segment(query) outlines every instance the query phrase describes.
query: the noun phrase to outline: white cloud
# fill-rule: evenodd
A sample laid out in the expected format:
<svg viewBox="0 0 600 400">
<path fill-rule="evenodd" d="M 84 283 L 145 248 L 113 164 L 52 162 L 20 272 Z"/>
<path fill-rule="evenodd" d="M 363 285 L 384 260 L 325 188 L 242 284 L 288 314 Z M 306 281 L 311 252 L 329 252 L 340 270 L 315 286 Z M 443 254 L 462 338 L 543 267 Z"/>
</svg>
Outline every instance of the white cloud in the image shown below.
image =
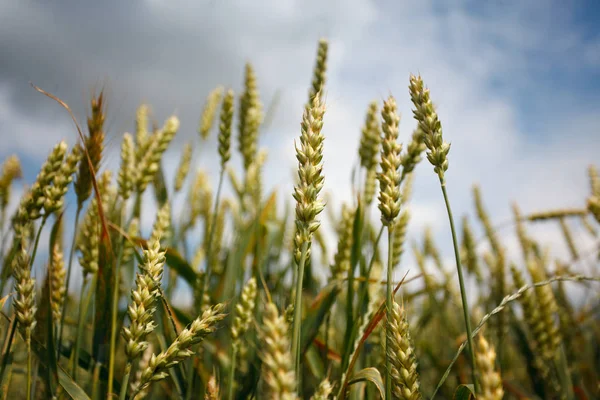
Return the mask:
<svg viewBox="0 0 600 400">
<path fill-rule="evenodd" d="M 466 2 L 457 1 L 443 7 L 433 1 L 400 2 L 337 1 L 323 3 L 294 1 L 150 2 L 123 10 L 110 33 L 105 31 L 106 10 L 89 28 L 49 23 L 50 12 L 36 11 L 34 19 L 25 18 L 24 10 L 8 9 L 24 26 L 10 25 L 1 32 L 22 45 L 18 55 L 24 65 L 29 58 L 51 72 L 24 66 L 27 76 L 51 85 L 52 78 L 70 102 L 81 100 L 80 89 L 108 75 L 112 80 L 114 141 L 108 149 L 116 161 L 121 132 L 132 128 L 134 107 L 143 99 L 152 103 L 159 120 L 176 109 L 183 125 L 175 146 L 192 137 L 200 155 L 200 163 L 211 171 L 215 187 L 218 167 L 214 143 L 198 144 L 195 131 L 202 102 L 207 91 L 220 82 L 240 89 L 243 62 L 254 62 L 264 103 L 268 104 L 276 89 L 282 89 L 281 104 L 271 127 L 260 141 L 270 151 L 265 169 L 267 190 L 274 186 L 292 202 L 292 172 L 296 165 L 293 142 L 297 136 L 319 36 L 330 38 L 330 48 L 325 125 L 325 190 L 333 194 L 332 208 L 350 196 L 350 177 L 366 107 L 371 100 L 396 95 L 401 113 L 401 139 L 407 141 L 414 126 L 407 87 L 409 73 L 421 73 L 437 106 L 447 141 L 451 142 L 448 189 L 456 220 L 464 213 L 473 214 L 470 186 L 479 181 L 495 223 L 510 218 L 510 202 L 516 200 L 526 209 L 550 207 L 581 206 L 587 193 L 585 165 L 597 159 L 600 143 L 594 131 L 600 122 L 597 103 L 587 104 L 585 96 L 548 86 L 548 81 L 537 77 L 555 68 L 571 68 L 583 54 L 593 63 L 593 50 L 583 44 L 569 14 L 560 14 L 543 2 L 517 2 L 484 6 L 475 13 Z M 0 136 L 9 147 L 40 160 L 60 135 L 70 135 L 74 132 L 62 110 L 50 115 L 24 109 L 12 103 L 13 92 L 0 90 Z M 438 182 L 426 160 L 417 169 L 410 235 L 420 239 L 423 226 L 431 224 L 445 257 L 452 260 L 448 224 Z M 41 51 L 33 36 L 18 39 L 21 31 L 35 30 L 34 23 L 50 27 L 53 51 Z M 174 149 L 167 156 L 168 177 L 173 175 L 179 152 Z M 144 212 L 144 226 L 149 228 L 153 215 L 150 208 Z M 20 76 L 11 69 L 7 79 L 12 86 Z M 60 21 L 69 17 L 68 11 L 58 9 Z M 37 98 L 32 105 L 50 101 Z M 18 132 L 14 138 L 5 132 Z M 548 236 L 550 243 L 560 239 Z M 559 57 L 565 51 L 570 57 Z"/>
</svg>

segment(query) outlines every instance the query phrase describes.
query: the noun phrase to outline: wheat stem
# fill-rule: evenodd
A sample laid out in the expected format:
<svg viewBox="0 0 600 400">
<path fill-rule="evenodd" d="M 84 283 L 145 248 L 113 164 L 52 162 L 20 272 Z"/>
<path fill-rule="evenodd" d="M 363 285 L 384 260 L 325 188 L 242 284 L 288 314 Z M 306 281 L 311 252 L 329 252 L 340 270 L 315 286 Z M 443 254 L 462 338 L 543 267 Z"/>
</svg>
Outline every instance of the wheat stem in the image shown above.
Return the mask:
<svg viewBox="0 0 600 400">
<path fill-rule="evenodd" d="M 569 400 L 573 400 L 575 398 L 573 390 L 573 384 L 570 371 L 569 370 L 568 363 L 565 351 L 565 347 L 562 343 L 559 347 L 559 358 L 555 360 L 556 366 L 561 384 L 562 393 L 565 399 Z"/>
<path fill-rule="evenodd" d="M 91 395 L 91 400 L 95 400 L 98 398 L 98 394 L 99 390 L 98 386 L 100 382 L 99 375 L 100 375 L 100 371 L 102 364 L 98 362 L 93 362 L 92 378 Z"/>
<path fill-rule="evenodd" d="M 37 252 L 38 247 L 40 238 L 41 237 L 41 233 L 46 222 L 48 217 L 44 216 L 42 220 L 39 228 L 37 232 L 35 240 L 31 258 L 30 263 L 30 268 L 32 268 L 34 264 L 35 259 Z"/>
<path fill-rule="evenodd" d="M 292 342 L 292 355 L 295 361 L 294 363 L 295 367 L 297 383 L 297 387 L 301 388 L 300 381 L 301 379 L 300 368 L 301 350 L 300 345 L 301 329 L 302 307 L 302 293 L 304 269 L 306 261 L 309 241 L 303 241 L 301 248 L 301 257 L 298 266 L 298 270 L 296 282 L 296 289 L 294 307 L 293 331 Z"/>
<path fill-rule="evenodd" d="M 234 383 L 235 373 L 237 358 L 237 346 L 233 345 L 235 346 L 232 346 L 231 357 L 231 364 L 229 374 L 229 382 L 228 395 L 227 399 L 229 400 L 233 400 L 234 396 Z"/>
<path fill-rule="evenodd" d="M 126 399 L 128 384 L 129 386 L 129 380 L 132 366 L 130 361 L 128 361 L 124 372 L 124 376 L 122 381 L 121 384 L 121 388 L 119 398 L 119 400 L 124 400 Z"/>
<path fill-rule="evenodd" d="M 71 373 L 74 380 L 78 379 L 77 378 L 77 370 L 79 354 L 79 350 L 82 337 L 82 332 L 84 328 L 85 317 L 87 314 L 87 308 L 88 302 L 84 300 L 84 295 L 87 284 L 88 279 L 85 277 L 80 290 L 79 303 L 79 309 L 78 322 L 76 336 L 76 340 L 74 346 L 73 354 L 72 367 Z"/>
<path fill-rule="evenodd" d="M 392 247 L 393 239 L 393 225 L 388 225 L 387 229 L 388 231 L 388 247 L 387 270 L 386 295 L 386 310 L 387 320 L 390 321 L 392 317 L 393 298 L 392 289 L 393 245 Z M 386 395 L 386 399 L 392 399 L 392 389 L 391 366 L 391 359 L 386 356 L 386 379 L 385 383 Z M 386 349 L 390 349 L 390 342 L 391 334 L 389 323 L 387 326 L 388 331 L 386 335 Z"/>
<path fill-rule="evenodd" d="M 377 236 L 375 241 L 373 245 L 373 253 L 370 260 L 368 268 L 365 275 L 365 280 L 362 286 L 361 290 L 359 294 L 359 300 L 358 304 L 359 308 L 362 304 L 365 304 L 368 292 L 369 279 L 374 265 L 377 258 L 377 249 L 385 228 L 386 227 L 382 225 Z"/>
<path fill-rule="evenodd" d="M 112 398 L 114 373 L 115 353 L 116 343 L 117 321 L 119 294 L 119 284 L 121 261 L 122 261 L 125 237 L 122 237 L 120 243 L 116 265 L 113 272 L 113 292 L 111 316 L 111 326 L 109 354 L 109 371 L 107 396 L 108 400 Z M 126 216 L 126 211 L 125 204 L 123 204 L 121 212 L 121 221 L 124 221 Z"/>
<path fill-rule="evenodd" d="M 212 261 L 212 246 L 219 205 L 222 186 L 224 177 L 225 168 L 223 164 L 220 173 L 215 202 L 213 211 L 209 226 L 208 225 L 209 232 L 207 236 L 208 240 L 206 252 L 206 264 L 205 271 L 201 285 L 197 308 L 202 311 L 205 294 L 207 292 L 210 280 Z M 192 395 L 193 384 L 194 376 L 193 372 L 194 370 L 192 365 L 190 365 L 187 376 L 188 378 L 188 388 L 186 392 L 186 399 L 190 399 Z"/>
<path fill-rule="evenodd" d="M 31 343 L 31 339 L 32 338 L 28 337 L 26 342 L 27 348 L 27 383 L 26 396 L 27 400 L 31 400 L 31 394 L 32 372 L 32 360 Z M 31 334 L 32 333 L 27 334 L 30 336 Z"/>
<path fill-rule="evenodd" d="M 208 241 L 207 245 L 206 256 L 206 266 L 199 298 L 198 303 L 199 301 L 198 309 L 202 310 L 204 295 L 208 289 L 210 278 L 211 269 L 212 261 L 212 248 L 214 229 L 216 223 L 221 192 L 223 181 L 224 176 L 225 168 L 221 168 L 214 207 L 209 227 Z"/>
<path fill-rule="evenodd" d="M 454 222 L 445 184 L 445 183 L 441 175 L 440 178 L 440 183 L 449 219 L 451 230 L 456 263 L 459 280 L 463 312 L 467 335 L 469 352 L 471 357 L 472 373 L 472 378 L 475 389 L 475 394 L 479 393 L 479 386 L 476 377 L 476 370 L 475 355 L 473 343 L 469 309 L 464 282 L 463 274 L 458 244 Z"/>
<path fill-rule="evenodd" d="M 69 289 L 72 267 L 73 258 L 76 246 L 77 233 L 79 221 L 82 209 L 82 205 L 79 201 L 78 204 L 75 216 L 74 227 L 74 231 L 70 249 L 69 254 L 69 258 L 68 262 L 66 282 L 65 289 L 65 296 L 66 298 L 63 307 L 61 317 L 61 321 L 59 329 L 58 342 L 59 350 L 62 342 L 63 329 L 65 317 L 67 312 L 68 298 Z M 81 303 L 81 298 L 79 300 Z"/>
</svg>

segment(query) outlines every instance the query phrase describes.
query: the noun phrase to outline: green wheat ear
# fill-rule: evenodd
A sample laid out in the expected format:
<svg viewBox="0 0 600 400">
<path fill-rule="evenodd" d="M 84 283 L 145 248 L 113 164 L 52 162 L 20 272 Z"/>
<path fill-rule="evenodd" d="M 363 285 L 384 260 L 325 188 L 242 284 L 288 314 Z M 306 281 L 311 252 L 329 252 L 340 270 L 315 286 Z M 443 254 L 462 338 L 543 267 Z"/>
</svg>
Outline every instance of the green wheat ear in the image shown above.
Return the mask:
<svg viewBox="0 0 600 400">
<path fill-rule="evenodd" d="M 337 250 L 334 257 L 334 262 L 331 266 L 331 280 L 341 280 L 346 277 L 350 268 L 352 241 L 353 222 L 354 222 L 356 210 L 345 204 L 342 204 L 342 214 L 338 231 L 339 237 L 337 246 Z"/>
<path fill-rule="evenodd" d="M 244 90 L 240 96 L 239 105 L 238 138 L 238 148 L 242 156 L 245 170 L 249 167 L 256 157 L 258 136 L 259 127 L 263 121 L 263 106 L 260 99 L 256 74 L 251 64 L 247 62 L 245 69 Z"/>
<path fill-rule="evenodd" d="M 204 140 L 208 139 L 212 127 L 216 116 L 216 112 L 218 108 L 218 105 L 221 100 L 223 93 L 224 89 L 222 86 L 218 86 L 210 92 L 206 100 L 202 113 L 199 127 L 198 131 L 202 139 Z"/>
<path fill-rule="evenodd" d="M 324 137 L 321 132 L 323 124 L 323 116 L 325 112 L 325 107 L 318 94 L 313 101 L 313 106 L 305 109 L 301 127 L 300 146 L 296 145 L 296 155 L 298 162 L 298 170 L 299 182 L 294 191 L 294 198 L 296 202 L 296 223 L 302 243 L 310 241 L 312 234 L 319 228 L 320 224 L 316 217 L 324 210 L 324 205 L 318 196 L 324 184 L 324 178 L 322 174 L 323 145 Z"/>
<path fill-rule="evenodd" d="M 320 39 L 318 45 L 317 55 L 313 72 L 313 76 L 312 83 L 311 87 L 309 91 L 309 104 L 311 104 L 318 93 L 322 93 L 326 80 L 327 61 L 328 49 L 328 43 L 326 39 Z"/>
<path fill-rule="evenodd" d="M 383 137 L 381 148 L 381 170 L 378 177 L 380 186 L 379 203 L 379 208 L 381 212 L 381 220 L 384 226 L 392 226 L 400 211 L 401 201 L 400 178 L 400 173 L 399 169 L 401 164 L 400 154 L 403 147 L 398 142 L 400 117 L 397 112 L 397 106 L 394 98 L 391 95 L 385 102 L 381 113 L 383 121 L 382 125 Z"/>
<path fill-rule="evenodd" d="M 370 204 L 375 196 L 377 181 L 377 170 L 381 139 L 380 125 L 378 115 L 378 103 L 374 101 L 369 104 L 369 106 L 361 133 L 361 137 L 359 149 L 359 154 L 361 165 L 366 169 L 367 173 L 365 183 L 364 191 L 365 203 Z"/>
<path fill-rule="evenodd" d="M 15 155 L 8 156 L 2 165 L 2 167 L 0 174 L 0 212 L 3 213 L 5 212 L 9 202 L 11 185 L 13 181 L 22 177 L 22 172 L 19 158 Z"/>
<path fill-rule="evenodd" d="M 450 149 L 450 144 L 444 142 L 442 135 L 442 126 L 434 107 L 431 101 L 429 91 L 424 85 L 422 78 L 411 74 L 410 81 L 409 90 L 412 102 L 416 106 L 413 110 L 414 117 L 418 122 L 419 128 L 423 133 L 422 139 L 428 150 L 427 157 L 430 162 L 434 167 L 434 170 L 439 177 L 442 183 L 445 181 L 444 174 L 448 167 L 448 160 L 447 156 Z"/>
<path fill-rule="evenodd" d="M 242 290 L 239 302 L 235 307 L 235 314 L 231 330 L 231 333 L 233 342 L 232 346 L 239 346 L 241 338 L 247 332 L 251 325 L 253 316 L 257 291 L 257 284 L 255 278 L 251 278 Z"/>
<path fill-rule="evenodd" d="M 62 314 L 62 311 L 66 296 L 66 288 L 65 284 L 66 272 L 62 250 L 57 246 L 55 246 L 51 254 L 51 261 L 49 266 L 52 270 L 50 284 L 50 293 L 52 300 L 52 304 L 51 304 L 53 320 L 55 325 L 58 326 L 60 322 Z"/>
<path fill-rule="evenodd" d="M 589 168 L 589 176 L 590 180 L 591 194 L 588 198 L 587 205 L 588 209 L 594 216 L 598 223 L 600 223 L 600 177 L 598 171 L 595 166 L 591 165 Z"/>
<path fill-rule="evenodd" d="M 191 349 L 193 345 L 202 342 L 207 336 L 211 334 L 217 329 L 216 325 L 227 315 L 223 313 L 225 308 L 224 304 L 217 304 L 204 312 L 201 316 L 197 318 L 186 328 L 182 330 L 174 342 L 164 351 L 158 354 L 152 355 L 147 367 L 142 372 L 139 386 L 137 391 L 141 391 L 146 389 L 154 382 L 159 381 L 168 377 L 170 368 L 189 358 L 194 354 Z"/>
<path fill-rule="evenodd" d="M 174 189 L 176 193 L 180 192 L 189 173 L 191 165 L 193 149 L 191 142 L 187 142 L 184 146 L 181 157 L 176 174 Z"/>
</svg>

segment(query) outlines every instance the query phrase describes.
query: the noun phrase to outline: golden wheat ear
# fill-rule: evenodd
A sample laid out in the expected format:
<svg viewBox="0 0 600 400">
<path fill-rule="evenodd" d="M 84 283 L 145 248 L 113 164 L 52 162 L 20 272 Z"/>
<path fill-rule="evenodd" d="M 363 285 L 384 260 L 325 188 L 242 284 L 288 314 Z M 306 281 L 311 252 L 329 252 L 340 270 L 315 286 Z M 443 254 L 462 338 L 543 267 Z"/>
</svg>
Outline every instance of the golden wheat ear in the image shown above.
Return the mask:
<svg viewBox="0 0 600 400">
<path fill-rule="evenodd" d="M 262 398 L 269 400 L 281 399 L 290 400 L 296 399 L 296 382 L 293 365 L 293 357 L 290 351 L 290 344 L 288 336 L 289 328 L 287 323 L 284 317 L 280 316 L 276 306 L 272 303 L 267 303 L 263 315 L 261 342 L 263 345 L 261 375 L 261 386 Z"/>
<path fill-rule="evenodd" d="M 495 363 L 496 361 L 496 353 L 494 347 L 488 343 L 488 342 L 481 333 L 477 344 L 476 361 L 479 373 L 481 389 L 478 399 L 485 400 L 499 400 L 503 399 L 504 393 L 501 375 L 496 369 Z"/>
<path fill-rule="evenodd" d="M 202 111 L 198 132 L 203 140 L 207 140 L 210 134 L 210 132 L 214 123 L 219 102 L 220 102 L 223 95 L 224 88 L 222 86 L 218 86 L 210 92 L 206 99 L 204 107 Z"/>
<path fill-rule="evenodd" d="M 84 139 L 83 148 L 83 155 L 80 161 L 75 182 L 75 192 L 77 196 L 78 204 L 82 204 L 90 197 L 92 190 L 92 174 L 97 174 L 101 162 L 104 149 L 105 131 L 104 133 L 105 110 L 104 95 L 101 91 L 98 96 L 91 99 L 91 114 L 87 121 L 88 130 L 88 134 Z"/>
<path fill-rule="evenodd" d="M 394 301 L 390 319 L 387 320 L 388 326 L 387 332 L 388 340 L 387 357 L 391 365 L 391 375 L 393 398 L 401 400 L 414 400 L 421 399 L 419 388 L 419 377 L 417 371 L 417 364 L 413 346 L 410 337 L 409 328 L 404 309 Z"/>
</svg>

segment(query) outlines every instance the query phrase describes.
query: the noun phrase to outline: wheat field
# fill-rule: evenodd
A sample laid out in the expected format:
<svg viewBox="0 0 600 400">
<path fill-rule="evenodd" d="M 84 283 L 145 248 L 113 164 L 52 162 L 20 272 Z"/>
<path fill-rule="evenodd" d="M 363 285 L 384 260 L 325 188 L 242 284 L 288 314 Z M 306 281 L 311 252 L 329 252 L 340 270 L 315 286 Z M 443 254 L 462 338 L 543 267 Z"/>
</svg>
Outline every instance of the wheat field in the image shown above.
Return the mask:
<svg viewBox="0 0 600 400">
<path fill-rule="evenodd" d="M 316 46 L 316 58 L 304 110 L 296 110 L 301 122 L 294 143 L 297 162 L 293 192 L 264 191 L 264 165 L 269 149 L 257 147 L 266 114 L 253 64 L 246 64 L 242 93 L 221 86 L 208 93 L 195 140 L 183 145 L 174 182 L 165 179 L 163 156 L 180 129 L 179 119 L 172 115 L 160 126 L 150 126 L 150 105 L 141 104 L 131 120 L 134 131 L 121 136 L 119 169 L 105 168 L 106 97 L 101 91 L 92 97 L 86 124 L 77 124 L 78 143 L 70 149 L 64 140 L 51 149 L 36 178 L 27 185 L 15 213 L 7 212 L 12 189 L 21 182 L 21 163 L 16 155 L 3 160 L 0 181 L 1 311 L 0 393 L 4 399 L 282 399 L 587 399 L 600 398 L 600 306 L 598 265 L 600 258 L 600 177 L 596 166 L 580 166 L 589 176 L 589 190 L 573 208 L 545 210 L 523 215 L 515 202 L 509 228 L 518 236 L 520 256 L 509 256 L 496 219 L 487 213 L 482 192 L 475 184 L 472 195 L 477 220 L 453 215 L 446 176 L 452 174 L 451 137 L 444 136 L 435 105 L 435 87 L 430 91 L 420 74 L 408 77 L 405 90 L 367 104 L 356 155 L 360 161 L 352 185 L 353 196 L 339 205 L 327 201 L 324 149 L 327 145 L 327 83 L 328 41 L 322 38 Z M 414 170 L 419 163 L 431 164 L 417 179 L 439 182 L 439 197 L 452 233 L 452 263 L 447 263 L 428 229 L 417 243 L 407 241 Z M 569 251 L 569 259 L 551 258 L 547 243 L 527 231 L 534 225 L 558 231 Z M 216 139 L 220 163 L 193 170 L 197 146 Z M 402 131 L 396 97 L 409 96 L 417 126 L 412 134 Z M 140 223 L 148 191 L 158 206 L 150 235 L 141 234 Z M 419 268 L 408 277 L 403 259 L 410 252 Z M 177 219 L 172 204 L 179 197 L 186 205 Z M 591 246 L 580 243 L 572 231 L 581 228 Z M 241 169 L 230 166 L 234 151 L 242 157 Z M 63 106 L 65 114 L 71 110 L 60 99 L 36 88 Z M 73 207 L 74 221 L 63 218 L 67 207 Z M 184 307 L 173 298 L 188 292 Z M 68 191 L 77 199 L 73 205 L 64 201 Z M 333 239 L 324 234 L 324 225 L 333 227 Z M 34 265 L 42 265 L 43 275 L 33 275 Z M 48 237 L 47 252 L 38 252 L 44 239 Z M 82 283 L 70 279 L 80 269 Z M 209 172 L 219 179 L 211 186 Z M 574 291 L 585 301 L 573 301 Z"/>
</svg>

